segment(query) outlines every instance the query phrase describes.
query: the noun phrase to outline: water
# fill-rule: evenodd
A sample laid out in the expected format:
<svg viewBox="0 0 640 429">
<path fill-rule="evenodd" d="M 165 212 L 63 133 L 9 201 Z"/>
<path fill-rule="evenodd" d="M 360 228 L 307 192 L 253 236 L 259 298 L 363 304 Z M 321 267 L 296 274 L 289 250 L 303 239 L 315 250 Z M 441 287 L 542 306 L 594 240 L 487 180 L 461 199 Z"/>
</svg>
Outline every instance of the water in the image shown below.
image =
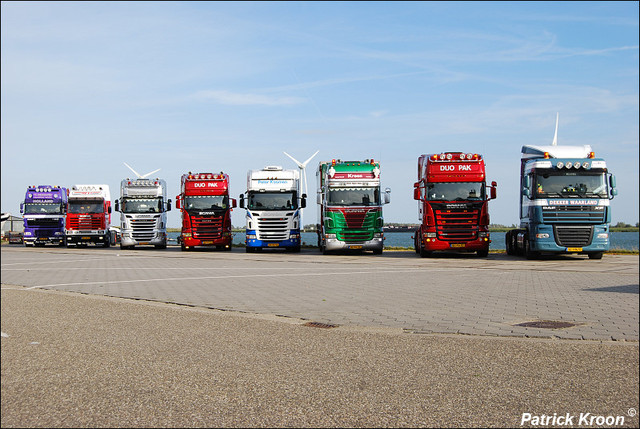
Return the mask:
<svg viewBox="0 0 640 429">
<path fill-rule="evenodd" d="M 610 249 L 633 250 L 638 251 L 639 245 L 639 234 L 636 232 L 612 232 L 610 238 Z M 395 232 L 393 233 L 385 233 L 385 247 L 403 247 L 413 249 L 413 232 Z M 505 250 L 505 232 L 492 232 L 490 250 Z M 315 232 L 313 233 L 302 233 L 303 244 L 306 245 L 316 246 L 317 242 L 317 236 Z M 244 232 L 234 232 L 233 244 L 245 244 L 245 236 Z M 174 232 L 168 232 L 170 244 L 176 244 L 176 239 L 180 233 Z"/>
</svg>

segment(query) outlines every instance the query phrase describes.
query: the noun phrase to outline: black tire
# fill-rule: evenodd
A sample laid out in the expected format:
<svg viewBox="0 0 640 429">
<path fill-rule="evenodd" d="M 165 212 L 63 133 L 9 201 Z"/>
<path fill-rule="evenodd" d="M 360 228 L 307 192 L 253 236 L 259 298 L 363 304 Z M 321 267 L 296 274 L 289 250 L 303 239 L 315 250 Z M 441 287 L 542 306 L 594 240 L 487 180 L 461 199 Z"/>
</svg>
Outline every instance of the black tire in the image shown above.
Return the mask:
<svg viewBox="0 0 640 429">
<path fill-rule="evenodd" d="M 589 252 L 588 255 L 589 259 L 595 259 L 597 260 L 602 259 L 603 255 L 603 252 Z"/>
<path fill-rule="evenodd" d="M 477 256 L 480 257 L 487 257 L 489 252 L 488 248 L 483 250 L 478 250 L 477 252 Z"/>
<path fill-rule="evenodd" d="M 505 243 L 506 251 L 507 255 L 514 255 L 514 252 L 512 240 L 511 235 L 512 237 L 511 231 L 507 231 L 505 235 Z"/>
<path fill-rule="evenodd" d="M 383 248 L 379 248 L 381 249 L 374 249 L 373 252 L 374 255 L 381 255 L 383 252 Z"/>
<path fill-rule="evenodd" d="M 533 260 L 538 258 L 538 252 L 532 251 L 530 247 L 530 242 L 527 234 L 524 240 L 524 256 L 529 260 Z"/>
</svg>

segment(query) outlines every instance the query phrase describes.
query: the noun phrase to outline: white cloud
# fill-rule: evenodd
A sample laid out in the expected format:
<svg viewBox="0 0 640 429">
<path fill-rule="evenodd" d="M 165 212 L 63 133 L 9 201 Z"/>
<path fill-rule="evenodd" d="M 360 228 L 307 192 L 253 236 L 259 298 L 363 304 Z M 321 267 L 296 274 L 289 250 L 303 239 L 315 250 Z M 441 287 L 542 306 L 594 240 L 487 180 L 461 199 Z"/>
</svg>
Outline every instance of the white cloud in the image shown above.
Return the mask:
<svg viewBox="0 0 640 429">
<path fill-rule="evenodd" d="M 204 91 L 199 91 L 194 94 L 194 98 L 203 100 L 207 100 L 226 105 L 258 105 L 275 106 L 294 105 L 303 103 L 307 101 L 306 99 L 299 97 L 288 97 L 268 96 L 260 94 L 242 93 L 235 93 L 223 90 L 208 90 Z"/>
</svg>

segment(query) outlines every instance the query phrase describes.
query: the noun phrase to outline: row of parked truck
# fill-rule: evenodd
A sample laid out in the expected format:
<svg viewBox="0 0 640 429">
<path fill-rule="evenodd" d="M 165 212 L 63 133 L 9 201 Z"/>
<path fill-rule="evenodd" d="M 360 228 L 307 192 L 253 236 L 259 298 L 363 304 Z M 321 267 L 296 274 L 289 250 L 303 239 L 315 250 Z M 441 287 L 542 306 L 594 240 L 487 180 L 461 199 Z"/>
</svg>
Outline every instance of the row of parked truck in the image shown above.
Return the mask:
<svg viewBox="0 0 640 429">
<path fill-rule="evenodd" d="M 523 146 L 520 172 L 520 227 L 506 233 L 506 253 L 534 258 L 544 253 L 584 253 L 598 260 L 609 247 L 610 201 L 616 194 L 615 177 L 609 173 L 605 161 L 595 156 L 590 146 L 557 146 L 555 142 L 549 146 Z M 422 155 L 418 159 L 418 180 L 414 184 L 414 199 L 418 201 L 419 225 L 414 236 L 415 251 L 424 258 L 437 251 L 477 252 L 480 257 L 488 254 L 490 242 L 488 201 L 496 198 L 496 182 L 487 183 L 484 159 L 480 153 L 444 152 Z M 381 164 L 377 160 L 350 161 L 334 160 L 319 162 L 317 170 L 317 245 L 323 253 L 345 250 L 367 250 L 382 254 L 384 246 L 382 206 L 390 202 L 390 190 L 380 188 Z M 76 185 L 70 188 L 44 185 L 28 187 L 21 210 L 24 214 L 24 244 L 30 246 L 51 243 L 69 246 L 82 246 L 93 242 L 107 247 L 114 243 L 110 234 L 111 200 L 108 185 L 98 185 Z M 246 252 L 252 252 L 266 248 L 282 248 L 295 252 L 301 248 L 302 210 L 306 207 L 308 196 L 302 191 L 300 172 L 267 165 L 264 169 L 248 171 L 246 193 L 239 195 L 239 205 L 246 210 Z M 181 176 L 180 193 L 174 202 L 183 215 L 179 242 L 182 250 L 206 247 L 232 250 L 231 212 L 238 204 L 229 194 L 229 175 L 224 173 L 189 173 Z M 120 199 L 115 200 L 115 211 L 121 212 L 120 245 L 123 249 L 146 245 L 167 248 L 167 213 L 171 208 L 165 180 L 142 177 L 132 169 L 137 178 L 121 180 Z"/>
</svg>

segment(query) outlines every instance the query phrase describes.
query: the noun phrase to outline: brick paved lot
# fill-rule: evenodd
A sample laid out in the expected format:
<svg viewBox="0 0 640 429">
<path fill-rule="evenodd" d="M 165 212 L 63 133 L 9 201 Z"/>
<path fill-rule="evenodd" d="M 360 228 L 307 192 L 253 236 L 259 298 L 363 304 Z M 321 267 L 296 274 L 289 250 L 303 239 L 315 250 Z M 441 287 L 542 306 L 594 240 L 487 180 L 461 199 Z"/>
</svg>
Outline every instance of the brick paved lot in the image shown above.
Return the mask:
<svg viewBox="0 0 640 429">
<path fill-rule="evenodd" d="M 52 248 L 37 249 L 2 246 L 2 283 L 4 288 L 12 285 L 163 302 L 241 312 L 278 315 L 340 325 L 401 328 L 411 332 L 599 340 L 638 341 L 638 255 L 607 255 L 599 261 L 576 255 L 533 261 L 497 254 L 484 259 L 469 255 L 454 255 L 424 259 L 418 257 L 412 252 L 388 251 L 381 255 L 323 255 L 311 249 L 298 254 L 271 252 L 247 255 L 242 248 L 229 252 L 181 252 L 176 246 L 163 251 L 152 249 L 123 251 L 118 248 L 92 248 L 80 249 Z M 568 322 L 576 326 L 560 329 L 514 326 L 521 323 L 541 320 Z"/>
</svg>

